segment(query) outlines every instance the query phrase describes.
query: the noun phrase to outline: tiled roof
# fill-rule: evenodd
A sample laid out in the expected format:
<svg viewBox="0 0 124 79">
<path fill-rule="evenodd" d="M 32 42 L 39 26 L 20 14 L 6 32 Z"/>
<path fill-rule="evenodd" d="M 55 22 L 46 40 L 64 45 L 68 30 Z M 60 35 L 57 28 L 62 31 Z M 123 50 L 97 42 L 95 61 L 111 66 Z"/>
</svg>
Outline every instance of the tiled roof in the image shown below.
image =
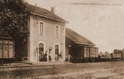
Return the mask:
<svg viewBox="0 0 124 79">
<path fill-rule="evenodd" d="M 68 28 L 66 28 L 66 37 L 78 44 L 82 44 L 87 45 L 94 46 L 96 45 L 84 37 L 72 30 Z"/>
<path fill-rule="evenodd" d="M 46 9 L 39 7 L 29 4 L 26 4 L 26 8 L 28 9 L 30 13 L 34 14 L 47 18 L 58 21 L 63 22 L 68 22 L 66 21 L 53 13 L 50 11 Z"/>
</svg>

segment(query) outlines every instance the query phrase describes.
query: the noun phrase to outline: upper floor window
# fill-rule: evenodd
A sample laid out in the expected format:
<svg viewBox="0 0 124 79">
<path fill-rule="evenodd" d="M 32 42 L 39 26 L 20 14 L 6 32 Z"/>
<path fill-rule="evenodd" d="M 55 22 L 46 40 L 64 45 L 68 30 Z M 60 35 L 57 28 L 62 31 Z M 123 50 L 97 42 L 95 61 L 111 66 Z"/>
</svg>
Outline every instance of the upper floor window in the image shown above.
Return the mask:
<svg viewBox="0 0 124 79">
<path fill-rule="evenodd" d="M 40 35 L 44 35 L 44 23 L 43 22 L 39 22 L 39 31 Z"/>
<path fill-rule="evenodd" d="M 55 37 L 58 38 L 59 38 L 59 26 L 55 26 Z"/>
</svg>

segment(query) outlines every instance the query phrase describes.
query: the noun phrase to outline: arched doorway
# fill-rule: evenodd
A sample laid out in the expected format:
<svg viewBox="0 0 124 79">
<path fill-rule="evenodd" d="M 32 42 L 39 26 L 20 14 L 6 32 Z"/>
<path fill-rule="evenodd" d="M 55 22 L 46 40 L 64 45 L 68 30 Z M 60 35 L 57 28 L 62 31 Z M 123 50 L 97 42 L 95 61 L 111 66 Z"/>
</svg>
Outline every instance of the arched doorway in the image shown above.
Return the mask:
<svg viewBox="0 0 124 79">
<path fill-rule="evenodd" d="M 39 61 L 44 61 L 44 57 L 43 59 L 44 53 L 44 43 L 39 43 Z"/>
<path fill-rule="evenodd" d="M 59 59 L 59 49 L 60 51 L 59 46 L 57 43 L 55 46 L 55 60 L 58 61 Z"/>
</svg>

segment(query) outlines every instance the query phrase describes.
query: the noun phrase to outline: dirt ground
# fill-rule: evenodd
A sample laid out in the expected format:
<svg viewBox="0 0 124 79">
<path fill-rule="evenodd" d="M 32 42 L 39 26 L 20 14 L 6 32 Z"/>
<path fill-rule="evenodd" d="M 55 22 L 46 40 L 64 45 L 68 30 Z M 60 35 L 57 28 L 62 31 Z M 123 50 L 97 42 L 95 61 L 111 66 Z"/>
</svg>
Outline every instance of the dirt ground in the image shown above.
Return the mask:
<svg viewBox="0 0 124 79">
<path fill-rule="evenodd" d="M 54 75 L 50 75 L 40 76 L 33 78 L 34 77 L 28 79 L 124 79 L 124 62 L 120 61 L 122 62 L 110 62 L 94 63 L 82 63 L 74 64 L 74 66 L 76 65 L 78 67 L 80 65 L 84 65 L 84 67 L 82 71 L 78 70 L 78 68 L 77 68 L 74 70 L 75 69 L 70 70 L 70 72 L 68 71 L 67 73 Z M 88 66 L 92 68 L 87 68 L 86 66 Z M 86 67 L 86 69 L 84 68 Z M 91 67 L 92 66 L 94 67 Z"/>
<path fill-rule="evenodd" d="M 53 75 L 39 76 L 40 77 L 30 78 L 33 79 L 124 79 L 124 72 L 118 72 L 120 73 L 115 72 L 114 73 L 115 69 L 107 69 L 105 70 L 91 70 L 79 72 L 66 73 L 66 74 Z M 124 68 L 123 69 L 124 71 Z"/>
<path fill-rule="evenodd" d="M 89 63 L 91 62 L 87 63 L 76 63 L 60 62 L 50 62 L 36 63 L 32 64 L 20 63 L 14 63 L 10 65 L 4 66 L 0 66 L 0 71 L 4 70 L 5 69 L 9 70 L 7 72 L 5 72 L 6 74 L 9 71 L 13 71 L 14 71 L 13 73 L 15 73 L 15 69 L 16 67 L 17 69 L 17 76 L 15 74 L 14 77 L 10 74 L 8 73 L 8 77 L 11 79 L 10 77 L 14 78 L 15 79 L 15 77 L 18 77 L 16 79 L 124 79 L 124 61 L 117 61 L 115 62 L 95 62 Z M 4 75 L 5 76 L 1 78 L 7 79 L 7 78 L 3 78 L 6 77 L 7 75 L 4 74 Z M 22 73 L 24 73 L 25 71 L 26 75 Z M 20 72 L 18 72 L 18 68 L 19 70 Z M 21 71 L 20 70 L 21 68 Z"/>
</svg>

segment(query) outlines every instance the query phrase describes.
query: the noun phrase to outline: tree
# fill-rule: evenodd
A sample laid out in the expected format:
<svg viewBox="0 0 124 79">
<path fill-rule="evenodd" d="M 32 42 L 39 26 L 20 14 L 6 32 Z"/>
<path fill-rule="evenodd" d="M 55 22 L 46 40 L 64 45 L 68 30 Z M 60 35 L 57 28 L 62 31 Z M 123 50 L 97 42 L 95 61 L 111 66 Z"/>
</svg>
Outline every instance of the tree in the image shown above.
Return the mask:
<svg viewBox="0 0 124 79">
<path fill-rule="evenodd" d="M 26 8 L 25 4 L 23 0 L 0 0 L 0 28 L 1 26 L 4 30 L 9 36 L 10 37 L 14 39 L 15 43 L 15 52 L 19 54 L 17 55 L 21 55 L 21 52 L 20 51 L 24 48 L 24 44 L 27 43 L 27 39 L 29 35 L 28 20 L 28 15 L 29 13 L 27 9 Z"/>
</svg>

